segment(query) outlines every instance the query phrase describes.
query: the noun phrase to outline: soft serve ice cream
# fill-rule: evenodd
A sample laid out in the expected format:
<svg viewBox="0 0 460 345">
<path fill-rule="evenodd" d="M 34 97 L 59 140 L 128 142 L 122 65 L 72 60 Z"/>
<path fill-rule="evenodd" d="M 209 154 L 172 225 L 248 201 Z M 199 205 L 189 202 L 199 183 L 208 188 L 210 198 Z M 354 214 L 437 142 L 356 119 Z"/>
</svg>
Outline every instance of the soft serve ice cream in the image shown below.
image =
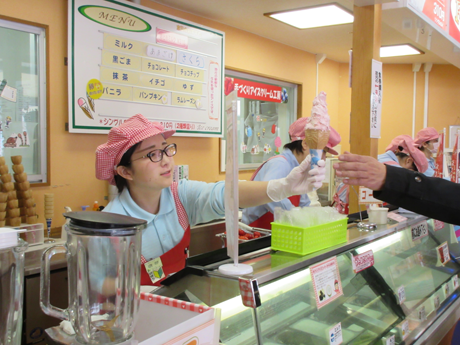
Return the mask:
<svg viewBox="0 0 460 345">
<path fill-rule="evenodd" d="M 316 166 L 318 161 L 321 159 L 323 149 L 328 144 L 330 129 L 330 118 L 327 110 L 326 93 L 322 91 L 314 100 L 310 118 L 308 118 L 305 128 L 305 139 L 306 143 L 309 147 L 312 158 L 311 163 L 311 167 Z"/>
</svg>

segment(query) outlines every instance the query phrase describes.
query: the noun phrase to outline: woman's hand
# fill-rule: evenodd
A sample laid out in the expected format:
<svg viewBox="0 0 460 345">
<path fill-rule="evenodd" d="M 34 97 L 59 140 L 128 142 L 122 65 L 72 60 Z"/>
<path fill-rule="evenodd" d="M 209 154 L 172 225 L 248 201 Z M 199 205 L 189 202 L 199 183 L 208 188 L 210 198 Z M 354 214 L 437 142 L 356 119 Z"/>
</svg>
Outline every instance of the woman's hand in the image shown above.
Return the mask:
<svg viewBox="0 0 460 345">
<path fill-rule="evenodd" d="M 310 170 L 311 157 L 309 154 L 301 163 L 301 164 L 290 172 L 286 178 L 283 178 L 269 181 L 267 188 L 267 195 L 274 201 L 280 201 L 293 195 L 299 195 L 308 193 L 321 187 L 325 176 L 325 162 L 321 159 L 315 168 Z"/>
<path fill-rule="evenodd" d="M 383 164 L 378 162 L 375 158 L 368 156 L 364 156 L 348 153 L 350 152 L 345 152 L 344 154 L 339 156 L 340 163 L 335 163 L 333 166 L 336 171 L 337 176 L 344 178 L 343 183 L 350 185 L 358 185 L 366 187 L 376 191 L 383 189 L 386 177 L 386 168 Z"/>
</svg>

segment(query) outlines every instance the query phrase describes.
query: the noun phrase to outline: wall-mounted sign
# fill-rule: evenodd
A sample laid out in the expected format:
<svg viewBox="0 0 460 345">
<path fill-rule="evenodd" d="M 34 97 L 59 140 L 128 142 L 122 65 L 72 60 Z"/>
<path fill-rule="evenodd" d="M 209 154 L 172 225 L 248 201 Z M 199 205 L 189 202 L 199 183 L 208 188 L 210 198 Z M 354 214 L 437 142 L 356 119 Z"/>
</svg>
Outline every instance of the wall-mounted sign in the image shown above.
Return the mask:
<svg viewBox="0 0 460 345">
<path fill-rule="evenodd" d="M 376 60 L 372 60 L 372 83 L 371 87 L 370 118 L 370 138 L 380 138 L 381 126 L 382 95 L 382 62 Z"/>
<path fill-rule="evenodd" d="M 273 85 L 235 78 L 234 81 L 234 86 L 237 91 L 237 96 L 242 98 L 246 98 L 256 100 L 273 102 L 277 103 L 281 103 L 283 100 L 283 90 L 281 87 Z"/>
<path fill-rule="evenodd" d="M 449 0 L 409 0 L 408 5 L 417 11 L 422 13 L 432 22 L 438 27 L 442 30 L 447 31 L 447 19 L 449 11 Z"/>
<path fill-rule="evenodd" d="M 69 131 L 80 133 L 107 133 L 110 128 L 121 124 L 128 118 L 139 112 L 152 121 L 159 121 L 168 129 L 175 129 L 180 136 L 222 136 L 222 85 L 224 69 L 224 33 L 155 11 L 126 1 L 110 0 L 70 0 L 69 8 Z"/>
</svg>

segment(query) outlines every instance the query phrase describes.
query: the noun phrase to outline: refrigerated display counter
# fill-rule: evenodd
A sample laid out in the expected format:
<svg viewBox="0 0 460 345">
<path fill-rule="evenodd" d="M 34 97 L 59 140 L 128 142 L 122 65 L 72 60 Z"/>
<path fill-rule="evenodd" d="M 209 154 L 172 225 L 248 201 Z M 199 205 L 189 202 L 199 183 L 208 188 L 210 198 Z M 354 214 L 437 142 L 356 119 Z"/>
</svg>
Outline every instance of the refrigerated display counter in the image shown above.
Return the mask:
<svg viewBox="0 0 460 345">
<path fill-rule="evenodd" d="M 458 281 L 460 249 L 453 226 L 414 214 L 403 214 L 408 219 L 398 222 L 389 219 L 388 225 L 379 225 L 375 231 L 360 231 L 354 223 L 348 225 L 347 242 L 306 256 L 300 256 L 257 246 L 252 251 L 247 249 L 250 243 L 245 243 L 245 254 L 240 256 L 240 262 L 251 265 L 254 270 L 253 274 L 240 277 L 225 276 L 218 272 L 218 267 L 231 260 L 212 261 L 212 252 L 190 258 L 184 271 L 169 278 L 164 286 L 154 293 L 221 309 L 222 315 L 220 338 L 221 344 L 287 344 L 291 345 L 312 344 L 338 344 L 340 340 L 345 344 L 437 344 L 460 317 Z M 329 261 L 336 262 L 338 285 L 318 291 L 322 279 L 327 279 L 328 273 L 316 275 L 316 268 Z M 367 267 L 356 266 L 356 257 L 362 257 L 364 252 L 367 256 Z M 252 295 L 256 297 L 247 299 L 247 289 L 239 291 L 242 286 L 254 288 Z M 326 303 L 319 300 L 326 300 L 334 290 L 338 293 Z M 245 304 L 252 307 L 243 306 L 242 295 L 245 295 Z M 221 253 L 216 252 L 215 258 L 222 258 Z"/>
</svg>

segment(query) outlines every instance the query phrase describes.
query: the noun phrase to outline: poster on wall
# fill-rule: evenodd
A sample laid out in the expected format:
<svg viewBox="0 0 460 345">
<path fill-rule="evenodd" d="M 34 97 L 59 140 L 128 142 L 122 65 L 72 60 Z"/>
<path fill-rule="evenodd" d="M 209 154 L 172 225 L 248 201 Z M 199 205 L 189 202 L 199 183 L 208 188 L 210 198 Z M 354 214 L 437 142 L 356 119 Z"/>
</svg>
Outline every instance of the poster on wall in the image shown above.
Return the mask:
<svg viewBox="0 0 460 345">
<path fill-rule="evenodd" d="M 107 133 L 111 128 L 119 125 L 131 116 L 140 113 L 152 121 L 160 121 L 166 129 L 176 129 L 177 135 L 191 136 L 222 137 L 222 85 L 224 69 L 224 33 L 121 0 L 69 0 L 69 52 L 69 131 L 76 133 Z"/>
<path fill-rule="evenodd" d="M 372 78 L 371 91 L 370 114 L 370 138 L 380 138 L 381 128 L 381 121 L 382 99 L 382 62 L 372 59 Z"/>
</svg>

